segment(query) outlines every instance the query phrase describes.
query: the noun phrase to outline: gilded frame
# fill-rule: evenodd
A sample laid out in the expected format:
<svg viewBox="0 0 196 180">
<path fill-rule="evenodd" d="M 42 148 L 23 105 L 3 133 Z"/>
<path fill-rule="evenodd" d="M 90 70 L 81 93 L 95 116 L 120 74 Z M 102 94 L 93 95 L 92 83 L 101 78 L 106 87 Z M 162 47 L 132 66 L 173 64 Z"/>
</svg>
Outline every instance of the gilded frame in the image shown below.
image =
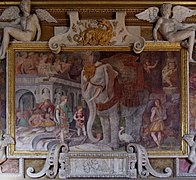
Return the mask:
<svg viewBox="0 0 196 180">
<path fill-rule="evenodd" d="M 164 53 L 168 51 L 175 52 L 179 53 L 181 58 L 180 61 L 180 79 L 181 83 L 180 86 L 180 111 L 179 109 L 180 116 L 180 143 L 179 150 L 163 150 L 165 151 L 149 150 L 148 152 L 150 157 L 174 157 L 183 156 L 187 155 L 187 147 L 186 143 L 182 140 L 182 136 L 188 132 L 188 104 L 187 100 L 188 96 L 187 85 L 187 66 L 188 66 L 186 50 L 181 48 L 180 44 L 176 43 L 160 42 L 156 43 L 152 42 L 147 42 L 145 46 L 144 52 L 158 52 L 160 51 Z M 15 118 L 16 114 L 15 111 L 15 85 L 16 81 L 15 72 L 15 53 L 20 51 L 35 52 L 51 52 L 48 46 L 47 42 L 33 43 L 21 43 L 13 42 L 8 49 L 7 62 L 7 118 L 8 132 L 16 141 L 15 122 Z M 9 145 L 8 152 L 8 157 L 34 157 L 41 158 L 46 157 L 47 151 L 43 151 L 17 150 L 16 145 Z M 104 51 L 111 52 L 109 51 L 115 52 L 119 51 L 130 52 L 130 47 L 63 47 L 61 52 L 84 51 L 90 50 L 93 51 Z"/>
</svg>

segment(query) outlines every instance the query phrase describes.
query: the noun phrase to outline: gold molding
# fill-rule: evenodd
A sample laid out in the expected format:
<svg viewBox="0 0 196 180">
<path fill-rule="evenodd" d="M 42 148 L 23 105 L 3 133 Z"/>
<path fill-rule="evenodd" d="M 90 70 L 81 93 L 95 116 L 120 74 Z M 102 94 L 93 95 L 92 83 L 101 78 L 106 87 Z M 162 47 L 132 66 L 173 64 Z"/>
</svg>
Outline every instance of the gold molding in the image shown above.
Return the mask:
<svg viewBox="0 0 196 180">
<path fill-rule="evenodd" d="M 182 48 L 180 45 L 180 43 L 171 43 L 166 41 L 164 42 L 150 42 L 146 43 L 144 51 L 150 51 L 154 50 L 159 51 L 178 51 L 181 53 L 180 66 L 181 64 L 180 71 L 180 80 L 181 84 L 180 95 L 181 98 L 179 99 L 181 100 L 180 105 L 180 116 L 181 132 L 180 136 L 181 146 L 181 150 L 179 151 L 165 151 L 161 154 L 164 155 L 162 156 L 167 155 L 175 157 L 179 157 L 179 153 L 181 157 L 182 156 L 187 156 L 188 151 L 188 147 L 186 142 L 182 140 L 183 135 L 187 134 L 188 132 L 188 86 L 188 74 L 187 76 L 188 68 L 187 53 L 186 49 Z M 157 151 L 152 151 L 149 153 L 149 157 L 152 157 L 157 156 Z"/>
<path fill-rule="evenodd" d="M 72 0 L 66 1 L 60 0 L 54 1 L 56 0 L 50 0 L 44 1 L 36 0 L 31 2 L 32 5 L 47 6 L 55 5 L 56 6 L 60 6 L 65 5 L 70 6 L 70 5 L 74 7 L 75 6 L 81 6 L 79 7 L 86 5 L 90 6 L 95 5 L 99 7 L 108 5 L 109 7 L 114 6 L 124 6 L 126 7 L 128 5 L 139 5 L 137 6 L 146 5 L 160 5 L 167 2 L 169 3 L 181 5 L 195 5 L 196 3 L 195 1 L 147 1 L 139 0 L 141 1 L 127 0 L 119 0 L 115 1 L 105 0 L 98 0 L 100 1 L 92 0 L 84 1 L 76 0 Z M 0 5 L 19 5 L 20 1 L 2 1 L 4 2 L 0 2 Z"/>
<path fill-rule="evenodd" d="M 137 1 L 129 0 L 121 0 L 123 1 L 118 0 L 114 1 L 110 0 L 101 0 L 97 1 L 93 0 L 86 0 L 82 1 L 76 0 L 70 1 L 72 0 L 63 1 L 65 0 L 48 0 L 44 1 L 36 0 L 31 2 L 32 6 L 32 9 L 43 8 L 50 12 L 57 20 L 58 24 L 42 22 L 42 25 L 58 26 L 65 25 L 69 24 L 69 18 L 66 14 L 66 12 L 71 11 L 78 11 L 83 19 L 88 19 L 86 18 L 99 19 L 104 18 L 108 19 L 112 19 L 114 17 L 114 13 L 118 11 L 126 11 L 127 13 L 125 20 L 127 25 L 138 26 L 152 26 L 152 23 L 145 21 L 138 20 L 134 15 L 140 12 L 151 6 L 159 6 L 166 2 L 171 3 L 174 5 L 184 5 L 192 9 L 196 9 L 196 2 L 194 1 L 145 1 L 141 0 Z M 10 1 L 0 1 L 0 13 L 2 13 L 4 9 L 8 6 L 12 6 L 19 5 L 20 0 Z M 191 23 L 196 22 L 196 15 L 186 19 L 186 22 Z"/>
</svg>

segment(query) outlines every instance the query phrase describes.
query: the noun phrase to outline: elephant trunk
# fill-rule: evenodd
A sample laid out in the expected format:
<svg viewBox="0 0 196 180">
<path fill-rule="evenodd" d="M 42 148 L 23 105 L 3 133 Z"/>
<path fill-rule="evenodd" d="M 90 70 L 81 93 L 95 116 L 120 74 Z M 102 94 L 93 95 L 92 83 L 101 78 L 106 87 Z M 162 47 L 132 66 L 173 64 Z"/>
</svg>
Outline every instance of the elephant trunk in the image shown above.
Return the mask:
<svg viewBox="0 0 196 180">
<path fill-rule="evenodd" d="M 96 117 L 96 105 L 94 101 L 90 101 L 92 102 L 87 102 L 87 104 L 89 108 L 90 113 L 89 116 L 87 124 L 87 131 L 88 137 L 90 140 L 91 141 L 94 143 L 98 142 L 100 139 L 101 138 L 95 138 L 92 133 L 92 128 L 94 121 Z"/>
<path fill-rule="evenodd" d="M 96 88 L 95 92 L 93 96 L 89 101 L 89 102 L 92 101 L 99 96 L 100 92 L 101 93 L 103 89 L 103 87 L 99 86 L 101 87 Z"/>
</svg>

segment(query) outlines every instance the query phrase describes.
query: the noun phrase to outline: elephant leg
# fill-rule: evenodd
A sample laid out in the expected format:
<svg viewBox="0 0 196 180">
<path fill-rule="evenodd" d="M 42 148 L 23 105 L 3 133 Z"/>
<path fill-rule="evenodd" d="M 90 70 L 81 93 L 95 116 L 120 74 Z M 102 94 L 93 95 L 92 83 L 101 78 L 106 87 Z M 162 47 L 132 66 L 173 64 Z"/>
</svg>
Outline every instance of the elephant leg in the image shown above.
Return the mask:
<svg viewBox="0 0 196 180">
<path fill-rule="evenodd" d="M 100 117 L 100 119 L 102 127 L 103 135 L 103 139 L 99 142 L 103 144 L 108 144 L 110 141 L 110 126 L 108 118 L 102 117 Z"/>
<path fill-rule="evenodd" d="M 133 123 L 132 116 L 126 116 L 125 119 L 125 133 L 129 135 L 132 135 L 133 131 Z"/>
<path fill-rule="evenodd" d="M 193 171 L 196 167 L 196 163 L 194 162 L 190 167 L 189 171 L 187 172 L 192 173 L 193 173 Z"/>
<path fill-rule="evenodd" d="M 125 133 L 129 135 L 132 135 L 133 133 L 134 128 L 133 123 L 133 116 L 136 110 L 136 108 L 134 107 L 129 108 L 129 107 L 122 106 L 123 110 L 123 115 L 125 118 Z"/>
<path fill-rule="evenodd" d="M 118 115 L 117 111 L 114 111 L 111 115 L 110 113 L 110 118 L 111 134 L 111 141 L 110 146 L 114 149 L 118 149 L 119 147 L 119 138 L 118 134 L 119 130 L 119 113 Z"/>
</svg>

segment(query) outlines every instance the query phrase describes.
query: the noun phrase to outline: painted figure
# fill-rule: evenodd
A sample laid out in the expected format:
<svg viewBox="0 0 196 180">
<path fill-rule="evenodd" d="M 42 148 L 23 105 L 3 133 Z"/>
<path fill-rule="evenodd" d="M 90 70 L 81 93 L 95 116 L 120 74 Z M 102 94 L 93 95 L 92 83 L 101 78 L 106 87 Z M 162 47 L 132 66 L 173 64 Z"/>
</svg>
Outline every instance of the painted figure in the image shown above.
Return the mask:
<svg viewBox="0 0 196 180">
<path fill-rule="evenodd" d="M 61 143 L 63 143 L 66 136 L 68 136 L 69 132 L 69 124 L 72 122 L 73 118 L 73 114 L 70 107 L 69 106 L 67 102 L 67 96 L 62 95 L 61 98 L 61 100 L 60 104 L 56 106 L 55 111 L 55 120 L 57 124 L 57 125 L 60 129 L 61 130 L 60 135 L 60 139 Z"/>
<path fill-rule="evenodd" d="M 29 116 L 30 116 L 28 111 L 21 112 L 19 109 L 16 113 L 16 124 L 21 127 L 25 127 L 29 126 L 28 122 Z"/>
<path fill-rule="evenodd" d="M 172 86 L 176 85 L 177 68 L 177 62 L 176 58 L 177 59 L 172 52 L 167 52 L 166 55 L 166 63 L 162 70 L 162 82 L 163 87 L 170 85 L 168 86 L 170 87 L 174 87 Z"/>
<path fill-rule="evenodd" d="M 15 57 L 15 67 L 16 65 L 15 69 L 16 75 L 18 74 L 22 74 L 21 69 L 22 64 L 25 62 L 28 57 L 28 53 L 26 52 L 21 52 L 16 54 L 18 55 Z"/>
<path fill-rule="evenodd" d="M 63 96 L 63 91 L 61 89 L 58 88 L 55 90 L 54 99 L 55 104 L 54 102 L 55 106 L 60 104 L 61 98 L 62 94 Z"/>
<path fill-rule="evenodd" d="M 74 119 L 76 122 L 77 133 L 79 137 L 81 135 L 81 131 L 82 131 L 84 136 L 86 136 L 85 121 L 85 117 L 83 112 L 83 108 L 82 106 L 78 106 L 77 109 L 77 110 L 74 115 Z"/>
<path fill-rule="evenodd" d="M 49 89 L 47 88 L 43 88 L 42 91 L 42 100 L 45 101 L 47 99 L 51 99 L 51 94 Z"/>
<path fill-rule="evenodd" d="M 47 61 L 48 57 L 47 54 L 43 54 L 40 59 L 40 61 L 37 68 L 38 70 L 38 74 L 46 75 L 48 72 L 48 68 Z"/>
<path fill-rule="evenodd" d="M 153 69 L 157 66 L 158 62 L 157 60 L 152 66 L 148 60 L 144 62 L 143 67 L 146 72 L 149 73 L 151 72 L 151 69 Z"/>
<path fill-rule="evenodd" d="M 20 67 L 21 68 L 20 71 L 21 69 L 21 74 L 36 74 L 38 73 L 37 68 L 37 57 L 35 52 L 29 52 L 27 56 L 23 62 L 22 63 Z"/>
<path fill-rule="evenodd" d="M 32 127 L 36 127 L 43 126 L 41 127 L 55 126 L 54 117 L 54 110 L 55 108 L 53 104 L 50 99 L 45 99 L 44 102 L 41 103 L 37 105 L 37 106 L 33 111 L 31 117 L 29 119 L 29 123 Z"/>
<path fill-rule="evenodd" d="M 165 83 L 169 85 L 169 87 L 173 87 L 172 78 L 173 77 L 175 72 L 177 71 L 177 67 L 176 62 L 167 62 L 166 66 L 163 68 L 162 73 L 162 77 L 163 83 Z"/>
<path fill-rule="evenodd" d="M 150 119 L 151 123 L 149 128 L 150 134 L 153 139 L 153 140 L 156 144 L 158 147 L 159 148 L 160 148 L 162 137 L 162 133 L 164 129 L 164 120 L 167 118 L 165 109 L 163 108 L 161 104 L 161 100 L 160 99 L 156 99 L 155 101 L 155 105 L 156 106 L 152 107 L 151 111 L 151 115 Z"/>
</svg>

